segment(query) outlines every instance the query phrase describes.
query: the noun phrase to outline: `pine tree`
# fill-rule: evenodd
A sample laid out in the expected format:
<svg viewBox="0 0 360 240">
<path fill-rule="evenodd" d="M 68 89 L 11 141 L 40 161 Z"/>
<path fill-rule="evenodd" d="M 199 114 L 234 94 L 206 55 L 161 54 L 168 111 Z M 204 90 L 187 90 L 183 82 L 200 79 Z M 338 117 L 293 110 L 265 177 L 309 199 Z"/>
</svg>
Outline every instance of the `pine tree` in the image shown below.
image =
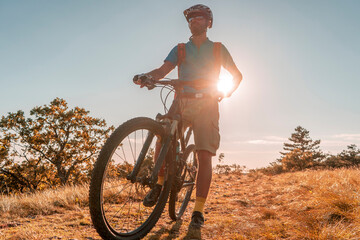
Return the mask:
<svg viewBox="0 0 360 240">
<path fill-rule="evenodd" d="M 347 150 L 343 150 L 338 156 L 338 159 L 342 160 L 340 161 L 347 163 L 344 165 L 351 166 L 358 166 L 360 163 L 360 149 L 354 144 L 350 144 L 352 145 L 347 146 Z"/>
<path fill-rule="evenodd" d="M 350 144 L 352 145 L 348 145 L 346 150 L 343 150 L 340 154 L 336 155 L 332 155 L 328 156 L 326 160 L 324 161 L 324 165 L 330 167 L 335 168 L 348 167 L 359 166 L 360 164 L 360 149 L 354 144 Z"/>
<path fill-rule="evenodd" d="M 299 126 L 295 128 L 295 133 L 293 133 L 289 139 L 290 143 L 284 143 L 284 152 L 279 153 L 283 156 L 277 161 L 281 163 L 284 170 L 290 171 L 294 171 L 301 170 L 315 166 L 319 164 L 324 157 L 324 155 L 320 149 L 320 140 L 312 140 L 309 135 L 309 131 L 302 127 Z"/>
</svg>

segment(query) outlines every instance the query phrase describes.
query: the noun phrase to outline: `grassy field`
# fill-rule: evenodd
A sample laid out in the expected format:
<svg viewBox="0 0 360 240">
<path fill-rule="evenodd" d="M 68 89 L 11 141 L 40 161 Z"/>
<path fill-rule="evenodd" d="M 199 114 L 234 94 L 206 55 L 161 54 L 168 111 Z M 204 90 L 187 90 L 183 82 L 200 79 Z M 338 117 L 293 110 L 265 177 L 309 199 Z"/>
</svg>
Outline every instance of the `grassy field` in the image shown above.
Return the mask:
<svg viewBox="0 0 360 240">
<path fill-rule="evenodd" d="M 267 176 L 257 173 L 242 175 L 233 174 L 225 175 L 214 174 L 213 181 L 205 215 L 206 220 L 204 228 L 199 232 L 187 232 L 193 203 L 192 201 L 182 220 L 177 222 L 171 221 L 166 210 L 153 230 L 144 239 L 314 239 L 360 239 L 360 171 L 356 169 L 339 169 L 337 170 L 318 170 L 283 174 L 275 176 Z M 30 195 L 0 196 L 0 239 L 83 239 L 92 240 L 100 238 L 92 227 L 88 210 L 88 186 L 79 186 L 47 191 Z"/>
</svg>

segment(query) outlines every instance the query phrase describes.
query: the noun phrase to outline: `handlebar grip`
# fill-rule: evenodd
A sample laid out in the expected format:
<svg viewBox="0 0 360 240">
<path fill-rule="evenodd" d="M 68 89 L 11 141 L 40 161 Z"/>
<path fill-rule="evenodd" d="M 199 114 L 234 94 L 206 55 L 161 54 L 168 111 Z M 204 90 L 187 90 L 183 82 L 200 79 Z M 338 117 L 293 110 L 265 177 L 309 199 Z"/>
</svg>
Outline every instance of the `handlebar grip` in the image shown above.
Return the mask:
<svg viewBox="0 0 360 240">
<path fill-rule="evenodd" d="M 144 85 L 144 84 L 148 78 L 145 74 L 138 74 L 134 76 L 133 81 L 135 84 L 140 85 Z"/>
<path fill-rule="evenodd" d="M 154 88 L 155 88 L 155 81 L 152 77 L 152 76 L 145 74 L 139 74 L 134 76 L 133 81 L 135 84 L 140 85 L 141 88 L 145 86 L 150 90 Z"/>
<path fill-rule="evenodd" d="M 133 81 L 136 85 L 137 84 L 139 76 L 140 75 L 136 75 L 133 77 Z"/>
</svg>

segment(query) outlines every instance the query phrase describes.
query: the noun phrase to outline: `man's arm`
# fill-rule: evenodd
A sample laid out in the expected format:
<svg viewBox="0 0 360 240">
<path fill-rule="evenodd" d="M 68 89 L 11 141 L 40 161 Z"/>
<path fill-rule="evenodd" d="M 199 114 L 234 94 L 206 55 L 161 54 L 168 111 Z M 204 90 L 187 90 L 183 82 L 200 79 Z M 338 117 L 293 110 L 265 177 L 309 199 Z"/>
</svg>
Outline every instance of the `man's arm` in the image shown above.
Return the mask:
<svg viewBox="0 0 360 240">
<path fill-rule="evenodd" d="M 156 69 L 153 70 L 147 73 L 147 74 L 152 76 L 156 81 L 163 78 L 171 71 L 176 67 L 169 61 L 165 61 L 163 65 L 160 68 Z"/>
<path fill-rule="evenodd" d="M 232 94 L 238 87 L 243 78 L 242 74 L 241 73 L 235 64 L 225 67 L 226 71 L 227 69 L 233 77 L 233 87 L 230 91 L 227 97 L 230 97 Z"/>
</svg>

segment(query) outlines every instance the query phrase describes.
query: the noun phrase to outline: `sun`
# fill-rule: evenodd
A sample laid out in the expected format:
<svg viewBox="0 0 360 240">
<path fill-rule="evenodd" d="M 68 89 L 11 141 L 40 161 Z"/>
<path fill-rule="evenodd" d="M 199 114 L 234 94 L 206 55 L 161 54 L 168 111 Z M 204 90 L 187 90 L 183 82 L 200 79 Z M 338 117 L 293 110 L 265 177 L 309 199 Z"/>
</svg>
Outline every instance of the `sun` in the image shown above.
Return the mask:
<svg viewBox="0 0 360 240">
<path fill-rule="evenodd" d="M 219 91 L 225 95 L 227 95 L 233 87 L 233 79 L 232 75 L 228 72 L 227 71 L 223 71 L 220 73 L 219 80 L 217 86 L 218 91 Z"/>
</svg>

